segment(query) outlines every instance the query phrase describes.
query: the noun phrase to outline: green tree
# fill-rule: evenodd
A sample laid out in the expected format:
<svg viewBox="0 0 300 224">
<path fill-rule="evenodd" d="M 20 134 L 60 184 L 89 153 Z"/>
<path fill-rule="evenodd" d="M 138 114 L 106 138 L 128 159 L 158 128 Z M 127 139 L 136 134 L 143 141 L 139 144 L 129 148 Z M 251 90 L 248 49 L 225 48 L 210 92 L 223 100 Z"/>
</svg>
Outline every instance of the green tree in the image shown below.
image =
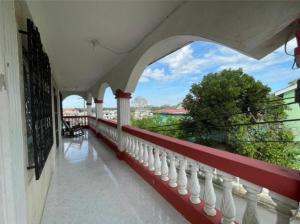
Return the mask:
<svg viewBox="0 0 300 224">
<path fill-rule="evenodd" d="M 181 128 L 182 122 L 182 118 L 173 116 L 169 116 L 164 118 L 164 119 L 159 115 L 154 115 L 153 117 L 149 117 L 141 119 L 131 119 L 132 126 L 158 133 L 169 136 L 184 139 L 186 139 L 186 132 Z"/>
<path fill-rule="evenodd" d="M 227 69 L 217 73 L 211 73 L 205 76 L 201 82 L 197 84 L 193 84 L 188 95 L 184 98 L 183 105 L 189 112 L 194 128 L 194 134 L 198 143 L 210 145 L 222 145 L 225 149 L 239 154 L 269 162 L 275 164 L 293 168 L 299 166 L 295 159 L 294 143 L 291 143 L 294 137 L 291 131 L 282 123 L 275 123 L 257 124 L 257 123 L 282 120 L 286 118 L 285 110 L 287 109 L 282 100 L 270 94 L 271 89 L 247 74 L 240 69 L 236 70 Z"/>
</svg>

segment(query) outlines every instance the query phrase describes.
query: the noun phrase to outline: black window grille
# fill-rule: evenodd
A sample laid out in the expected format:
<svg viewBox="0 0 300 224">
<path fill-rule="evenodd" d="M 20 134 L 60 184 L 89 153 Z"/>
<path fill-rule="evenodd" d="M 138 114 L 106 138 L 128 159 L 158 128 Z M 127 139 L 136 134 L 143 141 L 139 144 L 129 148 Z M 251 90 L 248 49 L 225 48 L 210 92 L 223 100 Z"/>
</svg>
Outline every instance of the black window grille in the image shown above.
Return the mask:
<svg viewBox="0 0 300 224">
<path fill-rule="evenodd" d="M 43 51 L 43 47 L 41 41 L 38 29 L 34 25 L 32 21 L 28 19 L 27 22 L 27 31 L 19 31 L 27 36 L 27 41 L 23 48 L 24 85 L 25 113 L 27 132 L 28 158 L 28 169 L 35 168 L 35 175 L 37 180 L 39 179 L 50 151 L 53 144 L 52 110 L 51 93 L 51 72 L 48 55 Z"/>
</svg>

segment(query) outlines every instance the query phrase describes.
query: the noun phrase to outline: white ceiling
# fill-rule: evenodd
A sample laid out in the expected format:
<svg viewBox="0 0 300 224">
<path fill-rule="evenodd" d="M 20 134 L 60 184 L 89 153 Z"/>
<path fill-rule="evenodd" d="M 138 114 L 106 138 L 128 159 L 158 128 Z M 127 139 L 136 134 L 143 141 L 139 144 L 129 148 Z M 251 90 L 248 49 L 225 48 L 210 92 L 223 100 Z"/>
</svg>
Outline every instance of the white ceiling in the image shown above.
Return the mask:
<svg viewBox="0 0 300 224">
<path fill-rule="evenodd" d="M 169 14 L 179 5 L 181 1 L 130 1 L 125 0 L 121 1 L 49 1 L 27 1 L 29 9 L 36 25 L 39 28 L 44 46 L 50 58 L 51 65 L 55 79 L 62 90 L 84 91 L 88 89 L 102 76 L 111 69 L 126 56 L 128 52 L 139 44 L 147 34 L 151 32 Z M 97 40 L 95 46 L 92 45 L 91 40 Z"/>
</svg>

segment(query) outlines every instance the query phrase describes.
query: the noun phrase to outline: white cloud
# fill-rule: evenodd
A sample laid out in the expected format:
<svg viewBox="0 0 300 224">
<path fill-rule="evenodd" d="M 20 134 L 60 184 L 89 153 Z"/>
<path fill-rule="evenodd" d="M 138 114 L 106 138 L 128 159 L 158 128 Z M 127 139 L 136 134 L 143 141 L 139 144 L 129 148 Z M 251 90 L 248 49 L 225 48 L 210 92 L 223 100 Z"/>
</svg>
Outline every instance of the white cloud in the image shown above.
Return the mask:
<svg viewBox="0 0 300 224">
<path fill-rule="evenodd" d="M 293 62 L 293 58 L 286 55 L 283 46 L 273 52 L 260 60 L 256 60 L 226 47 L 215 45 L 209 51 L 198 57 L 194 56 L 194 50 L 191 45 L 188 45 L 165 57 L 158 62 L 162 68 L 157 68 L 153 69 L 149 67 L 145 70 L 139 82 L 146 82 L 150 80 L 162 80 L 160 81 L 173 80 L 194 76 L 201 74 L 205 71 L 213 72 L 228 68 L 243 68 L 246 73 L 253 74 L 263 74 L 263 75 L 255 77 L 261 79 L 267 79 L 271 82 L 279 79 L 277 71 L 279 66 L 280 74 L 287 74 L 291 73 L 291 68 L 282 68 L 280 65 L 287 62 Z M 297 44 L 295 38 L 288 43 L 289 52 L 293 50 Z"/>
<path fill-rule="evenodd" d="M 166 74 L 164 69 L 152 69 L 148 67 L 148 68 L 145 69 L 139 81 L 142 82 L 147 82 L 151 79 L 156 80 L 168 80 L 168 76 Z"/>
</svg>

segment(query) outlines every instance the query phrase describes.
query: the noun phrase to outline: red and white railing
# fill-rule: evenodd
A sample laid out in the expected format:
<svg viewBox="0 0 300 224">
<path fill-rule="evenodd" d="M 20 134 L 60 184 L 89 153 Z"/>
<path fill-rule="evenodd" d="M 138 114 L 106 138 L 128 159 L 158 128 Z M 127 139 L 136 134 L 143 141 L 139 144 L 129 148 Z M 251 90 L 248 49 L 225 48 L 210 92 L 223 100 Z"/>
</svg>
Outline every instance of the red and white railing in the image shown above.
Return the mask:
<svg viewBox="0 0 300 224">
<path fill-rule="evenodd" d="M 105 137 L 109 139 L 116 144 L 117 144 L 118 139 L 117 124 L 116 122 L 109 120 L 101 119 L 99 119 L 97 120 L 99 125 L 93 128 L 96 129 L 97 133 L 99 133 L 103 135 Z"/>
<path fill-rule="evenodd" d="M 276 224 L 288 224 L 293 216 L 292 210 L 297 209 L 300 198 L 300 172 L 276 166 L 260 161 L 245 157 L 208 147 L 161 135 L 129 126 L 122 126 L 123 145 L 123 159 L 190 221 L 194 223 L 218 223 L 231 224 L 240 222 L 244 224 L 271 223 L 258 215 L 257 207 L 258 197 L 261 193 L 263 188 L 269 189 L 269 195 L 275 203 L 276 215 Z M 98 119 L 89 119 L 90 127 L 100 136 L 110 142 L 110 146 L 116 148 L 118 137 L 117 124 L 108 120 Z M 246 202 L 246 207 L 242 209 L 236 205 L 233 194 L 233 188 L 238 183 L 248 192 L 244 195 Z"/>
<path fill-rule="evenodd" d="M 63 119 L 68 122 L 70 122 L 70 125 L 71 127 L 79 125 L 80 126 L 86 128 L 84 127 L 88 127 L 88 116 L 63 116 Z"/>
</svg>

